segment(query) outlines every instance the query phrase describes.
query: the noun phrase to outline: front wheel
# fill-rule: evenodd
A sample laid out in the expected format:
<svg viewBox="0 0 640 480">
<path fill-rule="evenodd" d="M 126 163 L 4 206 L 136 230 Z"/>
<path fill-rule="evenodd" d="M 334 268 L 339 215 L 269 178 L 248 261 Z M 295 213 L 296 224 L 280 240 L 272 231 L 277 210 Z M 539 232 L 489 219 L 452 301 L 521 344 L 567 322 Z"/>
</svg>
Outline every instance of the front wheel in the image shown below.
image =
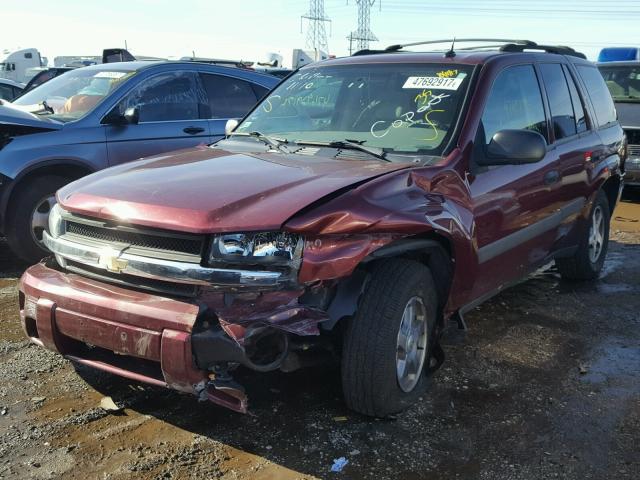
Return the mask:
<svg viewBox="0 0 640 480">
<path fill-rule="evenodd" d="M 346 327 L 342 358 L 342 384 L 346 403 L 351 409 L 366 415 L 381 417 L 396 413 L 413 404 L 425 389 L 425 372 L 429 365 L 434 339 L 437 311 L 437 298 L 432 277 L 428 268 L 417 262 L 404 259 L 386 260 L 374 268 L 356 314 Z"/>
<path fill-rule="evenodd" d="M 562 277 L 567 279 L 578 280 L 589 280 L 597 278 L 603 266 L 608 248 L 610 221 L 610 213 L 608 199 L 601 189 L 597 195 L 591 210 L 588 225 L 584 232 L 577 250 L 573 256 L 568 258 L 558 258 L 555 263 Z"/>
<path fill-rule="evenodd" d="M 56 204 L 55 192 L 63 186 L 69 183 L 71 179 L 61 176 L 48 175 L 36 178 L 21 186 L 12 200 L 7 220 L 7 242 L 14 253 L 23 260 L 34 264 L 49 253 L 43 243 L 43 234 L 48 228 L 48 218 L 51 208 Z"/>
</svg>

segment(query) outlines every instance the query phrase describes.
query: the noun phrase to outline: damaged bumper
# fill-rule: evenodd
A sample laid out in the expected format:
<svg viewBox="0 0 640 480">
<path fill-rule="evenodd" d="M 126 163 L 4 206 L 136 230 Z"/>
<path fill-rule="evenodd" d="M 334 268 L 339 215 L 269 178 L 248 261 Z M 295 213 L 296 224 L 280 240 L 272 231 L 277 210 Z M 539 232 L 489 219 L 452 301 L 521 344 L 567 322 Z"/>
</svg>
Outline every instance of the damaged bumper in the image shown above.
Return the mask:
<svg viewBox="0 0 640 480">
<path fill-rule="evenodd" d="M 64 273 L 41 263 L 28 269 L 20 280 L 20 316 L 24 331 L 32 342 L 61 354 L 72 361 L 138 381 L 193 394 L 239 412 L 246 412 L 247 399 L 241 386 L 237 385 L 228 374 L 227 366 L 241 364 L 260 372 L 279 368 L 289 357 L 290 342 L 293 337 L 319 334 L 318 323 L 328 319 L 324 312 L 298 304 L 299 291 L 258 292 L 233 295 L 213 292 L 204 293 L 196 299 L 178 299 L 129 289 L 70 273 Z"/>
</svg>

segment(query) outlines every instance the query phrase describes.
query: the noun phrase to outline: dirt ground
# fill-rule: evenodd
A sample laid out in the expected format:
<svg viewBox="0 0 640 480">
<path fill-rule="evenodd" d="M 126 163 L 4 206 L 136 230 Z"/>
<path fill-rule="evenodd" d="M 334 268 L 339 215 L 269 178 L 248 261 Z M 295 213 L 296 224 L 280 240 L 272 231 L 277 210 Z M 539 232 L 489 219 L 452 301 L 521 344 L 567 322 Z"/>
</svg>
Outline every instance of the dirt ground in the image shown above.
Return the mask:
<svg viewBox="0 0 640 480">
<path fill-rule="evenodd" d="M 640 222 L 640 192 L 628 194 L 613 216 L 609 254 L 600 280 L 592 283 L 566 283 L 552 270 L 539 274 L 484 304 L 467 316 L 469 329 L 465 334 L 451 328 L 444 340 L 446 364 L 434 375 L 429 392 L 419 404 L 392 420 L 373 420 L 352 413 L 342 404 L 338 371 L 324 368 L 289 374 L 247 375 L 243 381 L 249 390 L 251 413 L 245 416 L 166 390 L 144 387 L 104 374 L 77 368 L 53 353 L 26 343 L 18 323 L 16 279 L 26 266 L 17 264 L 3 243 L 0 248 L 0 479 L 130 479 L 226 479 L 363 478 L 444 479 L 467 478 L 498 479 L 640 479 Z M 118 413 L 108 413 L 98 406 L 103 395 L 109 395 L 125 409 Z M 349 462 L 341 473 L 329 472 L 334 458 L 345 457 Z"/>
</svg>

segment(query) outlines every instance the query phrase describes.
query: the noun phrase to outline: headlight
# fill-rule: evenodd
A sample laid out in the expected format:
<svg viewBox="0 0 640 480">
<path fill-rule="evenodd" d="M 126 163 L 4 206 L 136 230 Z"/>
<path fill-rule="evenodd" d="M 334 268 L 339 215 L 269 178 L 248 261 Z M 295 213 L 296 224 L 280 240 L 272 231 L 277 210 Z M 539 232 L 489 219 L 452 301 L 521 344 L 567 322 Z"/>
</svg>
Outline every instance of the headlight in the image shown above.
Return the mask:
<svg viewBox="0 0 640 480">
<path fill-rule="evenodd" d="M 259 233 L 239 233 L 219 235 L 214 238 L 210 249 L 209 264 L 222 263 L 253 263 L 279 265 L 290 265 L 300 259 L 303 245 L 302 236 L 285 232 L 261 232 Z"/>
<path fill-rule="evenodd" d="M 51 237 L 56 238 L 65 233 L 65 223 L 63 219 L 63 215 L 64 211 L 60 205 L 56 203 L 52 208 L 49 214 L 48 222 L 49 226 L 49 233 Z"/>
</svg>

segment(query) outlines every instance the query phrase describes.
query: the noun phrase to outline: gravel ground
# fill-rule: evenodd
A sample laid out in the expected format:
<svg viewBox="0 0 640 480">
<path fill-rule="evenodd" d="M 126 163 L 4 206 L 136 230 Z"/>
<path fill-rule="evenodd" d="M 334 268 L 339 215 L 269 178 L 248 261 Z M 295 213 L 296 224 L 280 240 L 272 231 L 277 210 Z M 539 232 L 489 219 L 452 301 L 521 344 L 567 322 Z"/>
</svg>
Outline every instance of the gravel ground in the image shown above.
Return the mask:
<svg viewBox="0 0 640 480">
<path fill-rule="evenodd" d="M 243 416 L 171 391 L 143 386 L 78 367 L 52 353 L 26 343 L 18 323 L 16 279 L 26 266 L 16 263 L 3 243 L 0 248 L 0 479 L 182 479 L 363 478 L 444 479 L 467 478 L 496 479 L 640 479 L 640 198 L 638 194 L 630 196 L 615 212 L 608 258 L 600 281 L 584 284 L 562 282 L 554 271 L 541 272 L 476 309 L 467 316 L 468 332 L 450 329 L 443 342 L 447 358 L 422 401 L 393 420 L 371 420 L 348 411 L 342 403 L 338 371 L 324 367 L 290 374 L 247 374 L 243 380 L 251 398 L 251 413 Z M 106 412 L 98 405 L 106 394 L 124 409 L 119 412 Z M 341 473 L 329 473 L 333 459 L 344 456 L 349 462 Z"/>
</svg>

